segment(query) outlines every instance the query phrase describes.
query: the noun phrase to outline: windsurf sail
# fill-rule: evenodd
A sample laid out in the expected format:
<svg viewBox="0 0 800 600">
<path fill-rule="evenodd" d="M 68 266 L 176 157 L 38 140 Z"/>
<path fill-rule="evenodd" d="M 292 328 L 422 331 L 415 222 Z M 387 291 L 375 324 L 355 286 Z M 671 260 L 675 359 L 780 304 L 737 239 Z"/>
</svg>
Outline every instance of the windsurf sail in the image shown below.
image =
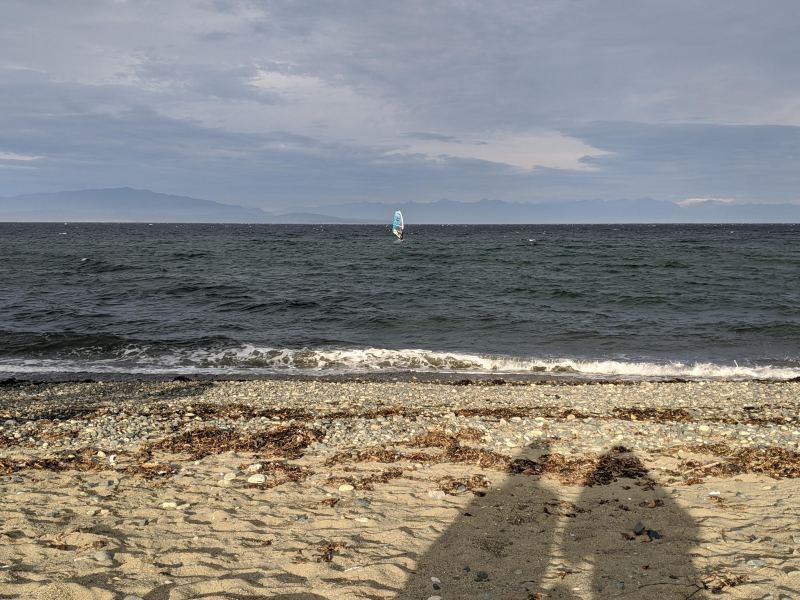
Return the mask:
<svg viewBox="0 0 800 600">
<path fill-rule="evenodd" d="M 404 223 L 402 214 L 400 210 L 397 210 L 394 215 L 392 226 L 392 233 L 400 239 L 404 238 L 403 237 Z"/>
</svg>

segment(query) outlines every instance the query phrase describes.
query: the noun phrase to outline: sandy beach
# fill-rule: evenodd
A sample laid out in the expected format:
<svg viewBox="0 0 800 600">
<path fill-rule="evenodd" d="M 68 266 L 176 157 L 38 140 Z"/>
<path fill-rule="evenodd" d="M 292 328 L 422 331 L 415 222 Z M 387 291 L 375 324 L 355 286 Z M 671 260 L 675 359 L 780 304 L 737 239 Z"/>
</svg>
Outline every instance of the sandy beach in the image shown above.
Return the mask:
<svg viewBox="0 0 800 600">
<path fill-rule="evenodd" d="M 38 384 L 14 383 L 0 387 L 0 594 L 1 598 L 136 600 L 205 598 L 518 600 L 570 598 L 800 598 L 800 382 L 549 383 L 501 382 L 316 382 L 290 381 L 200 381 Z"/>
</svg>

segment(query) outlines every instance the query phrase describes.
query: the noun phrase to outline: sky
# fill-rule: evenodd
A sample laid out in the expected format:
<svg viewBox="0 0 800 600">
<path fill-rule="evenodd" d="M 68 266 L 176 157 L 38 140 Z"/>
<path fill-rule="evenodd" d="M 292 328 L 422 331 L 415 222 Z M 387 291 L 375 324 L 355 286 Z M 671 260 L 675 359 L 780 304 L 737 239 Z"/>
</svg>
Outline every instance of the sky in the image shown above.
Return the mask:
<svg viewBox="0 0 800 600">
<path fill-rule="evenodd" d="M 356 201 L 392 202 L 487 199 L 521 202 L 648 198 L 678 202 L 800 202 L 800 1 L 660 0 L 383 1 L 379 0 L 138 0 L 3 0 L 0 23 L 0 196 L 77 189 L 128 186 L 282 211 Z"/>
</svg>

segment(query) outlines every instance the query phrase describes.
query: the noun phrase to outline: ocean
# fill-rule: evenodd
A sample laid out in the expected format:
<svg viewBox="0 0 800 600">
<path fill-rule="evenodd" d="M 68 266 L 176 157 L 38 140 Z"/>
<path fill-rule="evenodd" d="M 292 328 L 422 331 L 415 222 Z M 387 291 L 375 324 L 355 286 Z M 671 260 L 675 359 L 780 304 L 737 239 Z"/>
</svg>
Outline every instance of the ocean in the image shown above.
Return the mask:
<svg viewBox="0 0 800 600">
<path fill-rule="evenodd" d="M 238 377 L 265 376 L 467 375 L 587 379 L 787 379 L 800 377 L 800 225 L 569 225 L 447 226 L 410 224 L 404 241 L 395 241 L 387 226 L 364 225 L 0 224 L 0 376 L 32 379 L 117 378 L 187 375 Z"/>
</svg>

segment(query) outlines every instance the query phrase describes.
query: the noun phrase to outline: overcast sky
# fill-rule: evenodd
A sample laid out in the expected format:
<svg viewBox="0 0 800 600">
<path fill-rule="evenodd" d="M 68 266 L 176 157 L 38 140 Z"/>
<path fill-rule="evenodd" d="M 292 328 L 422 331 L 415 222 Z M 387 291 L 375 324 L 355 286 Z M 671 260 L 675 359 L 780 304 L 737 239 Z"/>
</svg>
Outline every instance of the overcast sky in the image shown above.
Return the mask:
<svg viewBox="0 0 800 600">
<path fill-rule="evenodd" d="M 511 201 L 640 198 L 680 201 L 702 198 L 763 202 L 800 202 L 800 3 L 796 0 L 640 0 L 402 1 L 114 0 L 3 0 L 0 6 L 0 196 L 69 189 L 130 186 L 273 209 L 305 207 L 349 201 L 413 201 L 497 199 Z"/>
</svg>

